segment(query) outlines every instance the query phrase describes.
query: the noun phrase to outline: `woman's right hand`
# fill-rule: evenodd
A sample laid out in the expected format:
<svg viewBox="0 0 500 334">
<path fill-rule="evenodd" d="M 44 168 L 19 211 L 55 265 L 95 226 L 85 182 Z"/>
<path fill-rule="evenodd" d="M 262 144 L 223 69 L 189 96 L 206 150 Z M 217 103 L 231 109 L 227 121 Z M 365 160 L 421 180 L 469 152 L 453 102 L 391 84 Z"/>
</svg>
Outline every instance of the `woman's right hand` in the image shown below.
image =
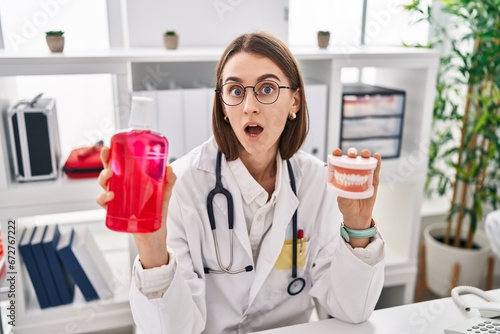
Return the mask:
<svg viewBox="0 0 500 334">
<path fill-rule="evenodd" d="M 169 202 L 176 179 L 176 177 L 171 166 L 167 166 L 165 176 L 163 181 L 165 190 L 162 217 L 162 225 L 159 230 L 149 233 L 134 233 L 133 235 L 139 255 L 140 261 L 144 269 L 147 269 L 167 264 L 169 261 L 169 257 L 166 246 L 166 220 Z M 108 180 L 112 177 L 113 173 L 109 163 L 109 148 L 103 146 L 100 157 L 104 168 L 101 172 L 98 178 L 98 182 L 104 192 L 98 195 L 96 202 L 105 209 L 108 202 L 114 198 L 114 193 L 108 190 Z"/>
</svg>

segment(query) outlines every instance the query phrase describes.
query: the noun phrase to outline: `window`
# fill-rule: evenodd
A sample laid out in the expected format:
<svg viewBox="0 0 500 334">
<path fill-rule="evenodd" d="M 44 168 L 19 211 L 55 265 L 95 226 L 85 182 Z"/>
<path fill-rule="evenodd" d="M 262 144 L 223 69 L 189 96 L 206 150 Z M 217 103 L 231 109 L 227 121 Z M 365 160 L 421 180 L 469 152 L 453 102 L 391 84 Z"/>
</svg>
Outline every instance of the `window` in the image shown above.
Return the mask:
<svg viewBox="0 0 500 334">
<path fill-rule="evenodd" d="M 289 0 L 289 37 L 288 42 L 290 46 L 317 46 L 316 33 L 320 30 L 327 30 L 331 31 L 330 45 L 344 47 L 361 45 L 362 26 L 363 0 L 343 1 L 319 0 Z M 368 45 L 394 45 L 401 46 L 403 41 L 409 44 L 418 43 L 427 44 L 429 25 L 425 23 L 412 24 L 413 19 L 402 7 L 409 0 L 366 0 L 366 12 L 364 42 Z"/>
<path fill-rule="evenodd" d="M 330 41 L 330 45 L 359 45 L 361 37 L 362 0 L 343 1 L 321 0 L 289 0 L 289 29 L 288 44 L 291 46 L 317 46 L 317 31 L 322 30 L 327 30 L 331 32 Z"/>
<path fill-rule="evenodd" d="M 421 22 L 413 25 L 414 19 L 408 12 L 404 10 L 403 5 L 410 2 L 407 0 L 367 0 L 367 11 L 365 25 L 365 45 L 402 45 L 402 41 L 408 44 L 413 44 L 417 43 L 426 44 L 428 40 L 429 27 L 426 22 Z"/>
</svg>

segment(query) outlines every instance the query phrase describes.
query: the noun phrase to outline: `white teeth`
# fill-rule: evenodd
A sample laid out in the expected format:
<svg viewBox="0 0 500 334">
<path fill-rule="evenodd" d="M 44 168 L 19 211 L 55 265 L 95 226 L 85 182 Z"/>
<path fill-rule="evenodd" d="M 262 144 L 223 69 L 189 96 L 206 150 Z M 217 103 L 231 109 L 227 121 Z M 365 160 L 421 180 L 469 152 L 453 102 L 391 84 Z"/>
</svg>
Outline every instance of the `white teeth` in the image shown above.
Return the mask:
<svg viewBox="0 0 500 334">
<path fill-rule="evenodd" d="M 255 124 L 248 124 L 247 127 L 259 127 L 259 125 Z M 258 135 L 259 134 L 255 134 L 247 133 L 252 137 L 257 137 Z"/>
<path fill-rule="evenodd" d="M 359 186 L 363 185 L 368 181 L 369 177 L 369 175 L 365 175 L 347 174 L 344 173 L 334 172 L 334 176 L 337 182 L 345 186 Z"/>
</svg>

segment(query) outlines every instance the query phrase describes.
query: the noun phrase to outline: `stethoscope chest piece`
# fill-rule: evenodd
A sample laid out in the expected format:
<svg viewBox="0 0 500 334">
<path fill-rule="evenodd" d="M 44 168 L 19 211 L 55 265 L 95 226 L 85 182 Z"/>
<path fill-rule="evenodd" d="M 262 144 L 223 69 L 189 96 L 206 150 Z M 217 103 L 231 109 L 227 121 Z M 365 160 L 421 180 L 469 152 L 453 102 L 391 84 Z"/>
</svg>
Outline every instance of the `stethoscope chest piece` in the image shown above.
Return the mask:
<svg viewBox="0 0 500 334">
<path fill-rule="evenodd" d="M 287 291 L 291 296 L 297 295 L 298 294 L 304 289 L 305 285 L 305 280 L 301 277 L 296 277 L 291 280 L 288 286 Z"/>
</svg>

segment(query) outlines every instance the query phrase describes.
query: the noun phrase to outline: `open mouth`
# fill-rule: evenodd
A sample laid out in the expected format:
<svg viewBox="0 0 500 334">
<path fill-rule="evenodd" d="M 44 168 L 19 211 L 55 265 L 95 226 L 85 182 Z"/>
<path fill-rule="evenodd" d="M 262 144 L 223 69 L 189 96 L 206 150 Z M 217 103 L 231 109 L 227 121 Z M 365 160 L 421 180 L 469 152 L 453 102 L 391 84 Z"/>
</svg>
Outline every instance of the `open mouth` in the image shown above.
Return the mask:
<svg viewBox="0 0 500 334">
<path fill-rule="evenodd" d="M 252 125 L 248 125 L 245 129 L 245 132 L 251 137 L 256 137 L 260 134 L 262 133 L 263 129 L 261 126 L 254 124 L 250 124 Z"/>
</svg>

